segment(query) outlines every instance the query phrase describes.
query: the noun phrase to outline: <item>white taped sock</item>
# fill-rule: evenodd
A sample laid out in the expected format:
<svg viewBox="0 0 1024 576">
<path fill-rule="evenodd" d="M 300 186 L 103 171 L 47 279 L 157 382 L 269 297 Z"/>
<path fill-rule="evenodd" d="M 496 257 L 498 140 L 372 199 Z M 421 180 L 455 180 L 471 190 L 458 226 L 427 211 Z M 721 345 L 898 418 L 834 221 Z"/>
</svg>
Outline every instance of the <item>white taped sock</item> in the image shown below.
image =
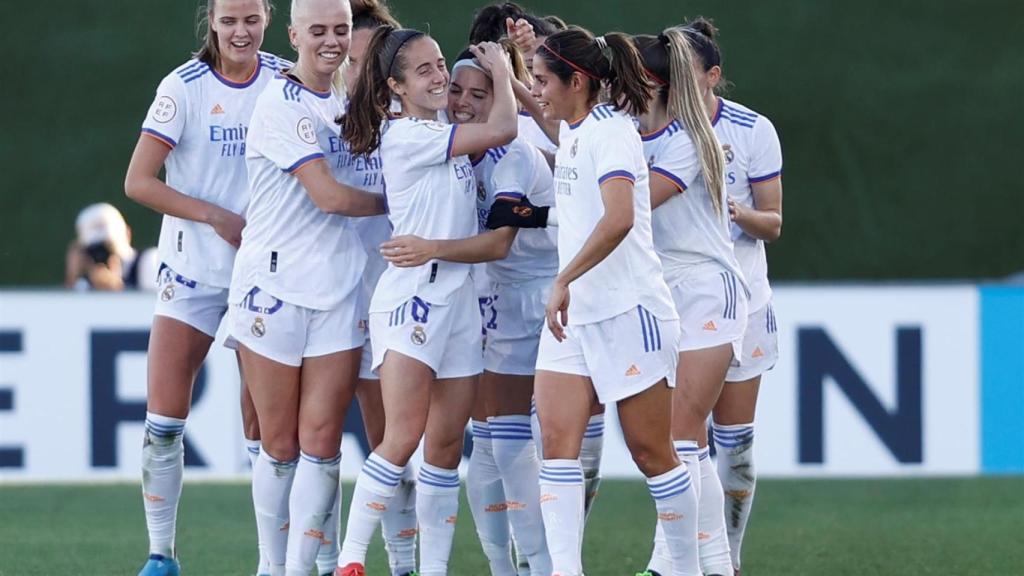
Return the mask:
<svg viewBox="0 0 1024 576">
<path fill-rule="evenodd" d="M 421 576 L 446 576 L 454 537 L 459 504 L 459 478 L 457 469 L 446 469 L 437 467 L 425 462 L 420 468 L 417 483 L 417 496 L 416 509 L 420 532 L 420 568 L 419 572 Z"/>
<path fill-rule="evenodd" d="M 741 557 L 740 551 L 753 503 L 756 485 L 756 470 L 754 464 L 754 423 L 726 426 L 717 424 L 713 425 L 713 436 L 717 450 L 718 474 L 724 489 L 726 527 L 733 566 L 739 570 Z"/>
<path fill-rule="evenodd" d="M 186 420 L 147 412 L 142 453 L 142 488 L 151 554 L 159 554 L 172 559 L 175 554 L 175 540 L 177 509 L 181 493 L 184 462 L 183 436 Z"/>
<path fill-rule="evenodd" d="M 287 546 L 286 569 L 286 576 L 309 576 L 310 571 L 316 566 L 317 555 L 325 536 L 324 525 L 331 521 L 336 522 L 336 517 L 331 516 L 332 509 L 338 499 L 339 477 L 341 454 L 328 458 L 321 458 L 301 453 L 295 474 L 289 500 L 290 524 Z"/>
<path fill-rule="evenodd" d="M 658 526 L 671 560 L 671 572 L 662 576 L 700 576 L 701 572 L 698 557 L 697 537 L 698 505 L 691 478 L 685 465 L 680 465 L 669 472 L 647 479 L 648 488 L 654 500 L 658 516 Z"/>
<path fill-rule="evenodd" d="M 552 570 L 551 561 L 544 533 L 543 517 L 539 508 L 540 490 L 538 480 L 540 468 L 532 435 L 530 417 L 525 415 L 490 417 L 491 444 L 495 462 L 501 477 L 507 502 L 507 516 L 513 532 L 518 556 L 524 556 L 528 563 L 530 574 L 549 576 Z"/>
<path fill-rule="evenodd" d="M 705 574 L 719 576 L 733 576 L 732 562 L 725 527 L 723 491 L 717 473 L 709 455 L 709 450 L 706 446 L 700 450 L 699 457 L 701 474 L 700 511 L 699 515 L 700 559 L 702 568 Z"/>
<path fill-rule="evenodd" d="M 338 559 L 338 567 L 344 567 L 352 563 L 365 564 L 366 554 L 371 538 L 384 512 L 392 505 L 392 501 L 405 468 L 391 463 L 375 453 L 371 453 L 366 460 L 357 480 L 346 526 L 345 537 Z"/>
<path fill-rule="evenodd" d="M 584 478 L 580 460 L 552 459 L 543 462 L 539 475 L 540 500 L 545 529 L 545 534 L 553 568 L 552 572 L 561 576 L 582 576 L 582 541 L 584 518 Z"/>
<path fill-rule="evenodd" d="M 580 453 L 580 460 L 585 479 L 585 517 L 588 518 L 594 502 L 598 494 L 601 481 L 600 470 L 603 449 L 604 427 L 604 414 L 597 414 L 590 417 L 582 442 Z"/>
<path fill-rule="evenodd" d="M 416 486 L 414 469 L 411 465 L 406 467 L 390 505 L 381 518 L 381 528 L 389 563 L 390 572 L 394 576 L 399 576 L 416 570 L 416 538 L 418 531 L 416 513 Z"/>
<path fill-rule="evenodd" d="M 289 496 L 297 465 L 297 460 L 287 462 L 275 460 L 262 449 L 253 472 L 252 489 L 259 539 L 262 548 L 261 553 L 266 556 L 271 572 L 278 571 L 282 573 L 286 560 L 286 553 L 289 529 Z"/>
</svg>

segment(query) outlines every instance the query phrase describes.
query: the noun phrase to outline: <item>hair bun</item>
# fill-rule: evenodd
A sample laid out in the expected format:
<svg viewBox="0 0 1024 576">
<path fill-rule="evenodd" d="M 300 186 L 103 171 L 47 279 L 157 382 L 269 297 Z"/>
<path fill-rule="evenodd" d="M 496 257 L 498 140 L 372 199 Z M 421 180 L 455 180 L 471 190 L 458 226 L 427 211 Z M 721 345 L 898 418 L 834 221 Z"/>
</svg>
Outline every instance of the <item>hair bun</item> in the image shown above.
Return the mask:
<svg viewBox="0 0 1024 576">
<path fill-rule="evenodd" d="M 701 16 L 699 16 L 685 26 L 695 31 L 713 41 L 717 38 L 718 30 L 711 21 Z"/>
</svg>

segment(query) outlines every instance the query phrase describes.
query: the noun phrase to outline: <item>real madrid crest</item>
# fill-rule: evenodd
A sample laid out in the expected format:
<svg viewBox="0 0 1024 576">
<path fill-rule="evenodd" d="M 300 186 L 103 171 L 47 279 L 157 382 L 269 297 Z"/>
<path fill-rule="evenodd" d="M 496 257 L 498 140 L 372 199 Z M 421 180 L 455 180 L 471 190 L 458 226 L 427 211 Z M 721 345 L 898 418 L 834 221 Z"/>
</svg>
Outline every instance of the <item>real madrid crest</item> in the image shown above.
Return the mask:
<svg viewBox="0 0 1024 576">
<path fill-rule="evenodd" d="M 484 183 L 481 181 L 477 181 L 477 196 L 478 200 L 482 202 L 486 200 L 486 189 Z"/>
<path fill-rule="evenodd" d="M 725 158 L 727 164 L 729 164 L 733 161 L 734 157 L 734 153 L 731 148 L 731 144 L 723 144 L 722 148 Z"/>
<path fill-rule="evenodd" d="M 413 329 L 410 338 L 412 343 L 416 345 L 420 346 L 424 345 L 427 341 L 427 335 L 423 326 L 417 325 Z"/>
<path fill-rule="evenodd" d="M 162 291 L 160 297 L 162 301 L 167 302 L 171 300 L 174 296 L 175 291 L 173 284 L 168 284 Z"/>
<path fill-rule="evenodd" d="M 578 150 L 579 139 L 577 138 L 576 138 L 573 143 L 571 148 L 570 149 L 570 157 L 574 159 L 576 155 Z"/>
<path fill-rule="evenodd" d="M 266 332 L 266 328 L 262 317 L 256 317 L 252 325 L 251 330 L 252 334 L 257 337 L 263 337 Z"/>
</svg>

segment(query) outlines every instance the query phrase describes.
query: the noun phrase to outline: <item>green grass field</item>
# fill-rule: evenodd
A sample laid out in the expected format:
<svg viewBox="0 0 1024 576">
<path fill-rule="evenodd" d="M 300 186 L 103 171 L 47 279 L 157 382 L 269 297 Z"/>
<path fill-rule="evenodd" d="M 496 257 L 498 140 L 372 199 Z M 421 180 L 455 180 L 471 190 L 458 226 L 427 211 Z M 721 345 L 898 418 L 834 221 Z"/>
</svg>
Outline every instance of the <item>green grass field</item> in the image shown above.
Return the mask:
<svg viewBox="0 0 1024 576">
<path fill-rule="evenodd" d="M 753 519 L 744 548 L 744 576 L 795 575 L 1024 575 L 1024 478 L 987 478 L 983 479 L 763 481 L 759 484 Z M 0 576 L 59 575 L 135 575 L 147 552 L 140 493 L 136 485 L 93 486 L 0 486 Z M 247 575 L 255 571 L 255 529 L 248 486 L 240 484 L 190 484 L 185 487 L 179 521 L 178 545 L 185 575 Z M 653 527 L 653 507 L 642 482 L 605 482 L 587 529 L 584 561 L 588 576 L 631 576 L 647 559 Z M 451 566 L 452 576 L 487 575 L 486 564 L 464 501 Z M 369 576 L 386 576 L 383 548 L 379 540 L 371 550 L 368 568 Z"/>
</svg>

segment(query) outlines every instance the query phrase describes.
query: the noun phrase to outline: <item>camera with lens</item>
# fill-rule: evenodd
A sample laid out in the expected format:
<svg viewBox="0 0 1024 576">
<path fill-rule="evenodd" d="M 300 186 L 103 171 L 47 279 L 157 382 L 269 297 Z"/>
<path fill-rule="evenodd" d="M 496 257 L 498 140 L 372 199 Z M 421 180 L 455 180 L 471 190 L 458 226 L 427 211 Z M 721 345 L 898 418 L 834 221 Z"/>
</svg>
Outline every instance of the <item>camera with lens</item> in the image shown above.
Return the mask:
<svg viewBox="0 0 1024 576">
<path fill-rule="evenodd" d="M 90 244 L 84 247 L 84 251 L 94 264 L 107 264 L 109 261 L 112 254 L 112 250 L 109 242 L 105 241 Z"/>
</svg>

